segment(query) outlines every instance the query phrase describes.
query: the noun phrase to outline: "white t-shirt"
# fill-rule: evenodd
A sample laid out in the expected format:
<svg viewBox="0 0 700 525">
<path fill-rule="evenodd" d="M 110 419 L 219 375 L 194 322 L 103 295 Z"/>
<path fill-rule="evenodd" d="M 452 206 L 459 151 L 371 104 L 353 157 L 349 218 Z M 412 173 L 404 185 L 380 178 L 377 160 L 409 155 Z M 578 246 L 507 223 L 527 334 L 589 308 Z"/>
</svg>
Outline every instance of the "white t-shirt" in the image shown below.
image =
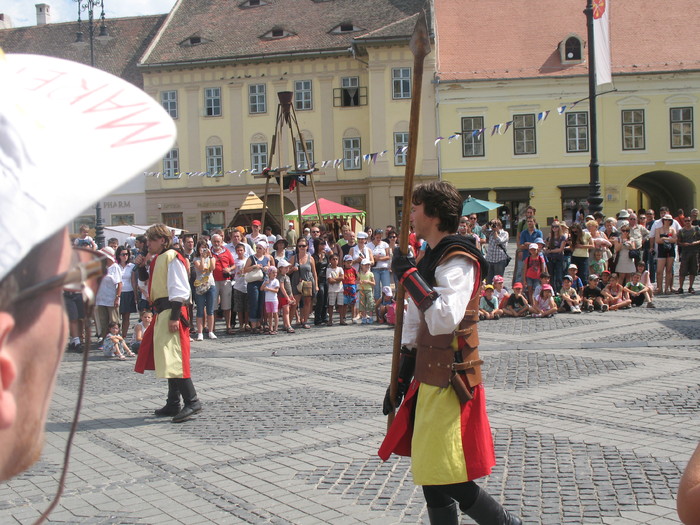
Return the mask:
<svg viewBox="0 0 700 525">
<path fill-rule="evenodd" d="M 96 306 L 103 306 L 114 307 L 116 297 L 117 285 L 122 282 L 122 272 L 121 267 L 115 263 L 107 268 L 107 271 L 101 282 L 96 295 Z"/>
<path fill-rule="evenodd" d="M 234 280 L 233 289 L 243 293 L 247 293 L 247 284 L 244 277 L 243 269 L 249 257 L 247 256 L 242 259 L 234 258 L 235 265 L 234 276 Z"/>
<path fill-rule="evenodd" d="M 278 302 L 278 297 L 277 292 L 272 292 L 268 290 L 265 290 L 265 302 Z M 280 284 L 277 278 L 271 280 L 266 283 L 266 287 L 275 288 L 279 289 Z"/>
<path fill-rule="evenodd" d="M 335 268 L 328 266 L 326 273 L 326 278 L 335 278 L 344 276 L 344 272 L 342 267 L 338 266 Z M 343 291 L 343 285 L 342 280 L 336 283 L 332 283 L 328 282 L 328 291 L 338 293 Z"/>
<path fill-rule="evenodd" d="M 134 292 L 133 288 L 131 278 L 132 280 L 132 274 L 135 267 L 135 263 L 129 263 L 124 267 L 122 269 L 122 292 Z"/>
<path fill-rule="evenodd" d="M 376 245 L 371 242 L 367 245 L 372 252 L 375 258 L 375 264 L 374 268 L 378 269 L 389 268 L 390 263 L 392 259 L 388 259 L 380 261 L 377 260 L 377 256 L 383 257 L 387 255 L 387 251 L 386 251 L 389 247 L 388 243 L 381 241 Z"/>
</svg>

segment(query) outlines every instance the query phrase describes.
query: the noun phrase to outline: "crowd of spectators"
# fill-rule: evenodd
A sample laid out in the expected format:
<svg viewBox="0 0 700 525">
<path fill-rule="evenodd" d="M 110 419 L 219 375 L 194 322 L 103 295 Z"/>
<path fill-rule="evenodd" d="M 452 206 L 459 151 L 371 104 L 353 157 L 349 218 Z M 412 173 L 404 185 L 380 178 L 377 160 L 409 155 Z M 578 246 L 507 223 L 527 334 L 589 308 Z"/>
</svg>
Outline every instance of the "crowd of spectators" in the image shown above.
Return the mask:
<svg viewBox="0 0 700 525">
<path fill-rule="evenodd" d="M 260 221 L 254 220 L 248 233 L 242 226 L 228 231 L 216 230 L 198 235 L 184 234 L 173 245 L 190 261 L 192 301 L 190 305 L 192 340 L 216 339 L 216 319 L 222 319 L 227 335 L 243 332 L 275 335 L 282 331 L 290 333 L 316 325 L 394 323 L 396 307 L 390 264 L 399 237 L 395 226 L 356 232 L 346 225 L 340 230 L 341 239 L 315 223 L 298 233 L 291 222 L 283 235 L 274 236 L 268 226 L 262 233 Z M 528 207 L 518 226 L 514 259 L 508 253 L 510 235 L 498 218 L 480 226 L 476 213 L 460 217 L 458 234 L 471 238 L 484 254 L 489 266 L 482 283 L 479 313 L 480 320 L 494 320 L 503 317 L 550 317 L 560 313 L 604 312 L 643 306 L 655 308 L 655 295 L 693 293 L 700 248 L 700 219 L 696 208 L 686 217 L 682 209 L 674 217 L 663 207 L 657 220 L 654 210 L 621 210 L 613 218 L 599 213 L 580 217 L 580 222 L 551 221 L 546 237 L 540 228 L 534 207 Z M 136 351 L 153 315 L 148 306 L 148 290 L 138 281 L 132 260 L 145 250 L 145 237 L 132 237 L 121 246 L 112 238 L 102 250 L 107 256 L 110 265 L 97 294 L 95 319 L 98 341 L 106 354 L 122 359 Z M 70 351 L 79 349 L 83 324 L 80 302 L 65 293 L 70 319 Z M 408 249 L 419 261 L 428 246 L 411 233 Z M 85 226 L 75 240 L 75 246 L 96 247 Z M 504 276 L 509 265 L 514 264 L 512 285 L 505 284 Z M 673 262 L 679 257 L 678 286 L 674 288 Z M 134 313 L 139 315 L 129 338 L 128 333 Z"/>
</svg>

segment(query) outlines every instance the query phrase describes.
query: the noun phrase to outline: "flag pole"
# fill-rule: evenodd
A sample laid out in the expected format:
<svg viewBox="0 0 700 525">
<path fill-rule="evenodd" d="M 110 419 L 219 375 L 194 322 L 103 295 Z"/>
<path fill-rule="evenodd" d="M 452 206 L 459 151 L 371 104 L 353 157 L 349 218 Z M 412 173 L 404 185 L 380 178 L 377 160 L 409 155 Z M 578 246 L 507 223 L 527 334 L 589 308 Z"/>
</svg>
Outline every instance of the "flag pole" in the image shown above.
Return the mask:
<svg viewBox="0 0 700 525">
<path fill-rule="evenodd" d="M 601 188 L 599 172 L 597 132 L 596 91 L 596 71 L 595 50 L 594 19 L 593 0 L 588 0 L 584 11 L 587 21 L 588 53 L 588 80 L 589 102 L 590 142 L 589 185 L 588 210 L 589 214 L 602 211 L 602 205 L 603 199 L 601 195 Z"/>
</svg>

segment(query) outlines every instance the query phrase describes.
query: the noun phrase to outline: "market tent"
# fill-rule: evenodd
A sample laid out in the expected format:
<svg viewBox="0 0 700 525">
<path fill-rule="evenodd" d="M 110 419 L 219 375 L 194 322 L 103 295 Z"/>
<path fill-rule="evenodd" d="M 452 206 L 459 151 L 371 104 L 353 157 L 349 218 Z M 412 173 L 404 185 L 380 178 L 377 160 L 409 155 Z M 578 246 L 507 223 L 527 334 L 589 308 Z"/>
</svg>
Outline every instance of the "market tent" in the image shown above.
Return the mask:
<svg viewBox="0 0 700 525">
<path fill-rule="evenodd" d="M 261 220 L 264 206 L 263 200 L 252 191 L 250 191 L 237 211 L 229 223 L 228 228 L 239 226 L 249 227 L 253 220 Z M 273 227 L 273 232 L 280 232 L 281 226 L 279 223 L 279 218 L 275 217 L 268 206 L 265 215 L 265 225 Z"/>
<path fill-rule="evenodd" d="M 126 240 L 133 232 L 134 236 L 143 235 L 151 225 L 115 225 L 113 226 L 104 226 L 104 232 L 105 240 L 112 238 L 117 238 L 120 245 L 123 245 Z M 168 227 L 174 235 L 178 236 L 181 235 L 184 230 L 172 227 Z"/>
<path fill-rule="evenodd" d="M 365 211 L 355 209 L 324 198 L 319 198 L 320 214 L 323 219 L 350 218 L 357 218 L 363 221 L 366 214 Z M 302 218 L 308 218 L 319 217 L 315 201 L 301 207 L 301 214 Z M 285 214 L 285 218 L 291 220 L 297 219 L 299 215 L 298 209 L 290 213 Z"/>
</svg>

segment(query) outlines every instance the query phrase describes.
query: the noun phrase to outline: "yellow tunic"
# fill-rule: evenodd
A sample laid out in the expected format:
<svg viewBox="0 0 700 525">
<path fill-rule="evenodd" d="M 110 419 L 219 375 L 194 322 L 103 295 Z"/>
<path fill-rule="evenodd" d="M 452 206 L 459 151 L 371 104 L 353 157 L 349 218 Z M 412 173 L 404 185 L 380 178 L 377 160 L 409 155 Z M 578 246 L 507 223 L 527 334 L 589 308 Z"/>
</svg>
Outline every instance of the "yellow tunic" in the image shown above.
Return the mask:
<svg viewBox="0 0 700 525">
<path fill-rule="evenodd" d="M 154 322 L 153 342 L 155 369 L 156 378 L 183 378 L 183 361 L 180 331 L 173 333 L 169 331 L 168 324 L 170 317 L 168 309 L 161 315 L 156 315 Z M 160 298 L 168 298 L 168 266 L 177 256 L 175 250 L 168 250 L 157 257 L 151 277 L 150 290 L 150 296 L 153 301 Z"/>
</svg>

